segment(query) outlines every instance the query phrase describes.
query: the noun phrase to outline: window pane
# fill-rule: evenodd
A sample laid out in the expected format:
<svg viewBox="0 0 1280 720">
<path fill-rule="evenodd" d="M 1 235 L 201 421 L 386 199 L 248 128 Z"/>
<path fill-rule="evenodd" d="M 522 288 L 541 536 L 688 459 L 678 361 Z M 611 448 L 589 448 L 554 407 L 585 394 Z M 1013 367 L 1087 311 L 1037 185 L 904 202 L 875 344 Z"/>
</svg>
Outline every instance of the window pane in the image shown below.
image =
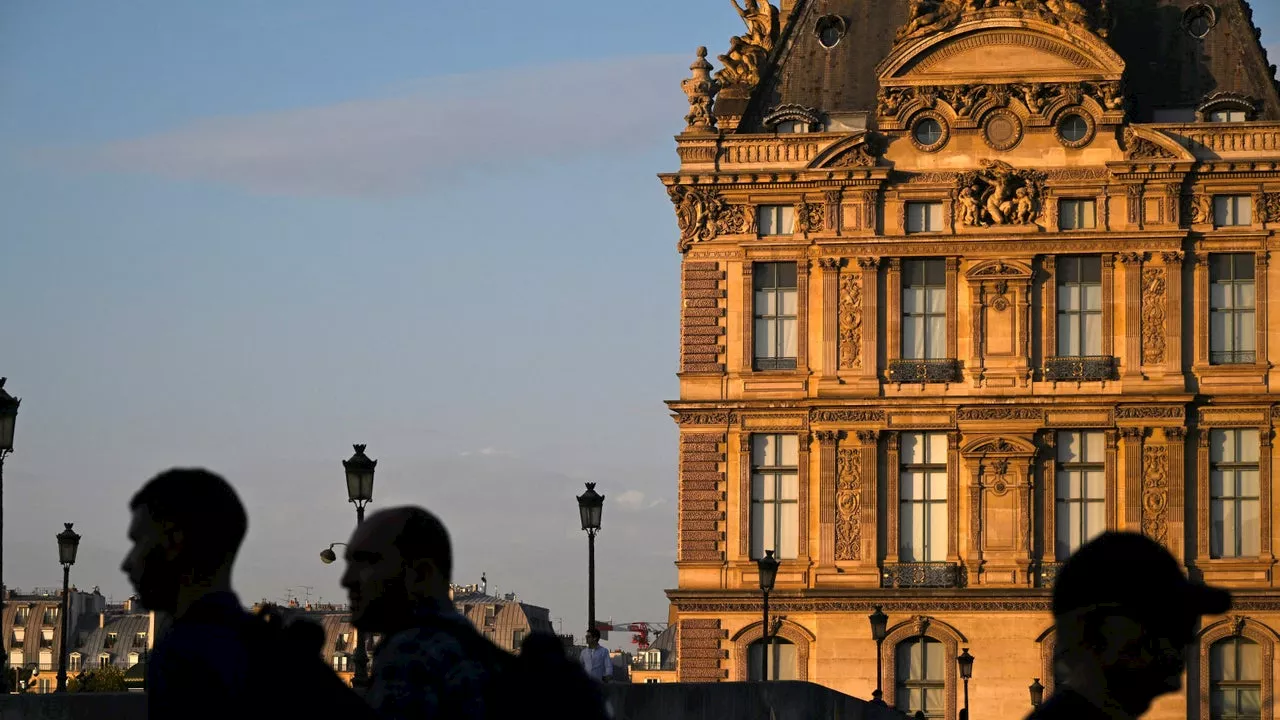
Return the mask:
<svg viewBox="0 0 1280 720">
<path fill-rule="evenodd" d="M 797 287 L 797 267 L 796 263 L 787 262 L 789 263 L 777 263 L 777 283 L 779 288 L 784 288 L 793 289 Z"/>
<path fill-rule="evenodd" d="M 928 206 L 928 229 L 932 231 L 938 231 L 943 229 L 943 205 L 940 203 L 930 203 Z"/>
<path fill-rule="evenodd" d="M 765 535 L 764 526 L 764 506 L 758 503 L 753 503 L 751 510 L 750 529 L 751 527 L 751 558 L 758 558 L 764 557 L 765 544 L 764 539 Z"/>
<path fill-rule="evenodd" d="M 781 493 L 780 499 L 786 501 L 796 501 L 798 498 L 799 483 L 797 474 L 792 472 L 778 474 Z"/>
<path fill-rule="evenodd" d="M 780 207 L 780 215 L 781 219 L 779 223 L 780 229 L 779 234 L 786 235 L 791 235 L 794 231 L 794 206 L 787 205 Z"/>
<path fill-rule="evenodd" d="M 1234 282 L 1231 295 L 1232 306 L 1236 308 L 1245 309 L 1251 309 L 1255 307 L 1256 298 L 1255 293 L 1255 286 L 1253 282 L 1245 281 Z"/>
<path fill-rule="evenodd" d="M 1102 265 L 1101 258 L 1096 256 L 1079 257 L 1080 269 L 1080 278 L 1082 282 L 1096 285 L 1100 285 L 1102 280 Z"/>
<path fill-rule="evenodd" d="M 1237 321 L 1233 340 L 1236 350 L 1247 352 L 1254 350 L 1256 343 L 1256 333 L 1255 316 L 1253 312 L 1241 312 L 1236 314 Z"/>
<path fill-rule="evenodd" d="M 1210 307 L 1214 309 L 1222 309 L 1232 307 L 1232 302 L 1234 298 L 1234 294 L 1229 283 L 1214 282 L 1210 286 Z"/>
<path fill-rule="evenodd" d="M 932 463 L 945 463 L 947 456 L 948 439 L 945 433 L 932 433 L 927 435 L 928 457 L 928 461 Z"/>
<path fill-rule="evenodd" d="M 1105 503 L 1101 502 L 1093 502 L 1088 504 L 1086 523 L 1086 531 L 1080 541 L 1082 544 L 1091 540 L 1103 533 L 1106 529 L 1105 510 Z"/>
<path fill-rule="evenodd" d="M 1072 432 L 1059 432 L 1057 440 L 1058 454 L 1058 458 L 1060 462 L 1077 462 L 1081 459 L 1083 450 L 1081 434 Z"/>
<path fill-rule="evenodd" d="M 1260 503 L 1256 500 L 1241 501 L 1239 514 L 1240 526 L 1240 555 L 1247 557 L 1260 556 L 1261 539 L 1260 514 Z"/>
<path fill-rule="evenodd" d="M 1247 225 L 1252 224 L 1252 198 L 1247 196 L 1238 196 L 1235 200 L 1236 223 L 1239 225 Z"/>
<path fill-rule="evenodd" d="M 777 338 L 776 333 L 776 323 L 770 320 L 756 319 L 753 338 L 755 358 L 774 358 Z"/>
<path fill-rule="evenodd" d="M 798 313 L 798 292 L 792 289 L 780 291 L 778 297 L 779 314 L 789 316 L 796 316 Z"/>
<path fill-rule="evenodd" d="M 1082 286 L 1083 301 L 1082 304 L 1083 309 L 1098 312 L 1103 311 L 1102 302 L 1102 285 L 1097 283 Z"/>
<path fill-rule="evenodd" d="M 931 472 L 926 476 L 928 499 L 936 501 L 941 500 L 945 501 L 947 497 L 947 476 L 945 472 Z"/>
<path fill-rule="evenodd" d="M 945 269 L 945 264 L 944 260 L 933 259 L 924 261 L 925 267 L 925 279 L 927 284 L 937 286 L 944 286 L 946 282 Z"/>
<path fill-rule="evenodd" d="M 1080 286 L 1076 285 L 1069 285 L 1058 287 L 1058 308 L 1060 312 L 1077 311 L 1082 309 Z"/>
<path fill-rule="evenodd" d="M 1090 313 L 1082 317 L 1083 323 L 1083 345 L 1080 349 L 1080 354 L 1086 356 L 1098 356 L 1102 354 L 1102 318 L 1100 314 Z"/>
<path fill-rule="evenodd" d="M 1230 639 L 1219 641 L 1210 647 L 1210 681 L 1216 683 L 1224 681 L 1230 681 L 1235 679 L 1235 652 L 1234 644 Z"/>
<path fill-rule="evenodd" d="M 1239 673 L 1238 680 L 1248 682 L 1259 682 L 1262 678 L 1262 663 L 1260 646 L 1250 640 L 1239 638 Z"/>
<path fill-rule="evenodd" d="M 1253 255 L 1245 253 L 1236 254 L 1230 255 L 1233 272 L 1233 278 L 1236 280 L 1250 280 L 1254 279 L 1254 264 L 1255 258 Z"/>
<path fill-rule="evenodd" d="M 945 656 L 941 642 L 926 637 L 923 641 L 926 662 L 924 663 L 925 675 L 918 679 L 933 681 L 943 681 L 945 676 L 944 669 Z"/>
<path fill-rule="evenodd" d="M 1084 438 L 1084 442 L 1085 458 L 1091 462 L 1101 462 L 1104 458 L 1105 438 L 1105 434 L 1101 432 L 1089 432 L 1083 434 Z"/>
<path fill-rule="evenodd" d="M 945 359 L 947 350 L 946 339 L 946 317 L 929 317 L 928 330 L 929 335 L 926 344 L 926 359 Z"/>
<path fill-rule="evenodd" d="M 947 544 L 947 515 L 944 503 L 935 503 L 929 515 L 929 544 L 928 553 L 924 561 L 929 562 L 942 562 L 946 560 Z"/>
<path fill-rule="evenodd" d="M 919 464 L 926 462 L 926 435 L 918 433 L 906 433 L 901 436 L 900 459 L 905 464 Z"/>
<path fill-rule="evenodd" d="M 777 275 L 776 271 L 777 263 L 756 263 L 753 267 L 753 285 L 755 290 L 765 290 L 774 288 L 776 284 Z M 762 215 L 764 212 L 765 208 L 761 208 Z"/>
<path fill-rule="evenodd" d="M 754 294 L 754 313 L 756 317 L 771 316 L 778 314 L 777 293 L 771 290 L 757 290 Z"/>
<path fill-rule="evenodd" d="M 1228 431 L 1218 430 L 1212 430 L 1210 433 L 1210 463 L 1227 462 L 1235 460 L 1234 438 L 1229 436 Z"/>
<path fill-rule="evenodd" d="M 1241 689 L 1238 695 L 1237 712 L 1244 716 L 1260 717 L 1261 705 L 1260 698 L 1262 693 L 1257 689 Z"/>
<path fill-rule="evenodd" d="M 1238 458 L 1240 462 L 1246 462 L 1257 463 L 1260 458 L 1260 434 L 1258 430 L 1247 429 L 1237 430 L 1239 447 Z"/>
<path fill-rule="evenodd" d="M 797 320 L 793 318 L 783 319 L 778 321 L 780 338 L 781 342 L 776 354 L 785 358 L 796 358 L 798 354 L 797 349 L 798 338 L 797 331 Z"/>
<path fill-rule="evenodd" d="M 925 309 L 925 295 L 923 287 L 904 287 L 902 295 L 903 297 L 903 312 L 913 314 L 923 313 Z"/>
<path fill-rule="evenodd" d="M 798 465 L 798 460 L 799 438 L 795 435 L 775 436 L 780 438 L 778 459 L 780 465 L 791 467 Z"/>
<path fill-rule="evenodd" d="M 781 507 L 781 513 L 779 532 L 779 541 L 778 556 L 783 559 L 795 559 L 798 554 L 798 542 L 800 531 L 798 520 L 798 504 L 793 503 L 784 503 Z"/>
<path fill-rule="evenodd" d="M 945 314 L 946 310 L 946 291 L 945 287 L 931 287 L 927 293 L 927 308 L 930 313 L 936 313 Z"/>
<path fill-rule="evenodd" d="M 904 500 L 921 500 L 925 499 L 926 477 L 925 473 L 915 472 L 903 472 L 900 477 L 901 497 Z"/>
<path fill-rule="evenodd" d="M 1214 196 L 1215 222 L 1216 225 L 1227 225 L 1232 224 L 1232 220 L 1233 214 L 1229 196 Z"/>
<path fill-rule="evenodd" d="M 906 211 L 907 219 L 907 232 L 922 232 L 925 228 L 925 209 L 922 203 L 907 203 Z"/>
</svg>

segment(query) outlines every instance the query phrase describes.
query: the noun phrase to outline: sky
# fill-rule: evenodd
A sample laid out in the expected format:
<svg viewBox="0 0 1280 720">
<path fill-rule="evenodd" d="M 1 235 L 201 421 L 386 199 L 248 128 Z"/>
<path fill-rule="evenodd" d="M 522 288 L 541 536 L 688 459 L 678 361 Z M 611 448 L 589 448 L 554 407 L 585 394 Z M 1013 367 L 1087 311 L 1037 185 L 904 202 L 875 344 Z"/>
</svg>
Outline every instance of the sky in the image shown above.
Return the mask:
<svg viewBox="0 0 1280 720">
<path fill-rule="evenodd" d="M 673 139 L 688 108 L 679 87 L 700 44 L 719 54 L 742 25 L 729 3 L 716 0 L 490 2 L 289 0 L 52 2 L 9 0 L 0 12 L 0 374 L 22 402 L 14 451 L 4 466 L 4 580 L 11 589 L 59 585 L 55 536 L 67 521 L 84 537 L 72 581 L 122 600 L 130 591 L 118 568 L 127 547 L 128 499 L 149 477 L 171 466 L 204 466 L 229 478 L 248 507 L 251 526 L 233 582 L 244 599 L 343 601 L 339 565 L 321 565 L 319 551 L 347 538 L 354 524 L 340 463 L 358 441 L 379 461 L 372 510 L 406 503 L 429 507 L 448 523 L 455 546 L 455 582 L 478 582 L 551 610 L 564 632 L 580 633 L 586 622 L 586 546 L 574 499 L 590 481 L 605 495 L 604 527 L 597 541 L 597 617 L 620 622 L 667 620 L 665 589 L 675 585 L 676 430 L 663 403 L 678 394 L 678 235 L 669 201 L 654 174 L 678 168 Z M 1273 61 L 1280 60 L 1280 8 L 1253 3 Z"/>
</svg>

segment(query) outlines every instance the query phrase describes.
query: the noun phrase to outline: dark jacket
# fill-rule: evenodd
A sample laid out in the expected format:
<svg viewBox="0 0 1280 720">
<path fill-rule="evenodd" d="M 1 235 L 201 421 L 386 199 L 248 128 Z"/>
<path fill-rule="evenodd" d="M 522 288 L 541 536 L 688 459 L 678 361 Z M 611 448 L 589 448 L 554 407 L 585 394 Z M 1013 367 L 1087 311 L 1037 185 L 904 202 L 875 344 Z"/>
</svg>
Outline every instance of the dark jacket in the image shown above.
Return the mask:
<svg viewBox="0 0 1280 720">
<path fill-rule="evenodd" d="M 1029 716 L 1026 720 L 1113 720 L 1109 715 L 1077 693 L 1066 687 L 1062 687 L 1057 690 L 1038 708 Z"/>
</svg>

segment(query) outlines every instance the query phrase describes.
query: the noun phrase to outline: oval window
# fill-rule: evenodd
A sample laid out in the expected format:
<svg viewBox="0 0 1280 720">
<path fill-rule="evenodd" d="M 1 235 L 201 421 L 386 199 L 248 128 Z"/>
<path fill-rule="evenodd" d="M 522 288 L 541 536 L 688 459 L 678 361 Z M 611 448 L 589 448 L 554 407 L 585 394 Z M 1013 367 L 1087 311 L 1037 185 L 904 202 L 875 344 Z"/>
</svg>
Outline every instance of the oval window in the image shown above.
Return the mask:
<svg viewBox="0 0 1280 720">
<path fill-rule="evenodd" d="M 843 37 L 846 31 L 846 25 L 843 17 L 832 15 L 820 18 L 815 29 L 820 44 L 827 49 L 835 47 Z"/>
<path fill-rule="evenodd" d="M 1088 137 L 1090 130 L 1090 125 L 1085 119 L 1076 114 L 1071 114 L 1064 117 L 1059 126 L 1060 134 L 1067 142 L 1074 143 L 1078 143 L 1083 141 Z"/>
<path fill-rule="evenodd" d="M 936 120 L 932 118 L 925 118 L 916 124 L 913 132 L 915 138 L 918 143 L 924 146 L 932 146 L 940 142 L 943 136 L 943 130 L 941 124 Z"/>
</svg>

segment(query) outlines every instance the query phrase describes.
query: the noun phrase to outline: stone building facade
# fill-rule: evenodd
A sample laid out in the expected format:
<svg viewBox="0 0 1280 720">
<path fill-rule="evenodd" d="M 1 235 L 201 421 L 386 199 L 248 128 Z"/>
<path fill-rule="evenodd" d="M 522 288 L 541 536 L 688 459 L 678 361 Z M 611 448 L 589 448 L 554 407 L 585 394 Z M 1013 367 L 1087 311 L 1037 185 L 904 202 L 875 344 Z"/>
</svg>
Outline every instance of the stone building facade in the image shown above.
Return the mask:
<svg viewBox="0 0 1280 720">
<path fill-rule="evenodd" d="M 1269 315 L 1269 250 L 1280 222 L 1280 94 L 1244 0 L 1069 1 L 792 0 L 777 7 L 749 0 L 738 8 L 747 26 L 714 68 L 701 49 L 683 86 L 690 104 L 676 172 L 660 176 L 676 209 L 683 263 L 679 400 L 669 403 L 679 427 L 678 587 L 671 591 L 681 681 L 743 680 L 758 674 L 762 624 L 756 560 L 768 549 L 782 557 L 775 590 L 773 672 L 866 698 L 879 686 L 891 705 L 955 720 L 964 698 L 954 658 L 966 647 L 977 660 L 968 693 L 977 718 L 1026 715 L 1033 678 L 1053 692 L 1050 588 L 1062 559 L 1105 528 L 1141 531 L 1167 545 L 1194 577 L 1233 588 L 1237 603 L 1230 616 L 1205 618 L 1190 656 L 1185 692 L 1161 699 L 1150 718 L 1272 717 L 1280 611 L 1273 470 L 1280 372 L 1269 353 L 1280 319 Z M 891 618 L 880 664 L 867 617 L 877 605 Z"/>
</svg>

